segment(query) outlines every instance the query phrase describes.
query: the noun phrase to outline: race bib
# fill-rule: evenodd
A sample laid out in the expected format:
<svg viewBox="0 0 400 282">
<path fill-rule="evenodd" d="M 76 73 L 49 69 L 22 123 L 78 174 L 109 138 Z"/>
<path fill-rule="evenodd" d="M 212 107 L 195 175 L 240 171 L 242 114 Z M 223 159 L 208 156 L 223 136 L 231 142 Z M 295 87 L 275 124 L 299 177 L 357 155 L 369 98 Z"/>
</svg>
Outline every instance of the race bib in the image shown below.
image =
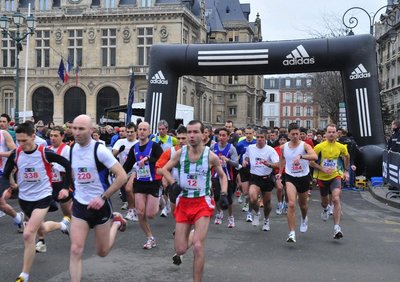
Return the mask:
<svg viewBox="0 0 400 282">
<path fill-rule="evenodd" d="M 265 160 L 261 158 L 257 158 L 255 159 L 255 163 L 254 167 L 265 167 L 264 162 L 265 164 Z"/>
<path fill-rule="evenodd" d="M 90 171 L 90 169 L 86 167 L 79 167 L 78 169 L 77 178 L 77 182 L 80 184 L 86 184 L 93 183 L 94 181 L 94 176 L 93 171 Z"/>
<path fill-rule="evenodd" d="M 34 169 L 36 168 L 25 168 L 23 175 L 23 180 L 26 182 L 31 182 L 29 183 L 36 182 L 40 182 L 40 178 L 39 173 Z"/>
<path fill-rule="evenodd" d="M 188 190 L 197 190 L 199 189 L 198 184 L 198 178 L 197 174 L 188 174 L 187 177 L 185 188 Z"/>
<path fill-rule="evenodd" d="M 52 177 L 51 181 L 54 182 L 61 182 L 62 180 L 62 178 L 60 172 L 52 167 Z"/>
<path fill-rule="evenodd" d="M 151 176 L 150 166 L 149 165 L 145 165 L 145 166 L 141 168 L 139 167 L 138 166 L 136 170 L 137 176 L 137 178 L 150 178 Z"/>
<path fill-rule="evenodd" d="M 299 173 L 303 172 L 303 166 L 302 168 L 301 163 L 296 163 L 298 164 L 292 163 L 291 172 L 294 173 Z"/>
<path fill-rule="evenodd" d="M 322 166 L 326 168 L 336 168 L 337 166 L 337 160 L 332 160 L 324 159 L 322 163 Z"/>
</svg>

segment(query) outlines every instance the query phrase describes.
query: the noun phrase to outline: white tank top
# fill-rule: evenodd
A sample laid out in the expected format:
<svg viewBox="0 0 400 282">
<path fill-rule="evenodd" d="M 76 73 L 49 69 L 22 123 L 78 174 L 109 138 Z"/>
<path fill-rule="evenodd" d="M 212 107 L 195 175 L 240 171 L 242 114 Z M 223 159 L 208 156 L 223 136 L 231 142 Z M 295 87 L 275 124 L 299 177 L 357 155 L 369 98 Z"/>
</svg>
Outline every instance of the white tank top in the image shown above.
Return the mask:
<svg viewBox="0 0 400 282">
<path fill-rule="evenodd" d="M 62 178 L 61 173 L 65 172 L 65 168 L 62 166 L 56 163 L 52 163 L 52 182 L 62 182 Z M 70 147 L 64 143 L 60 143 L 62 144 L 57 148 L 54 148 L 53 144 L 47 147 L 58 154 L 62 156 L 68 160 L 69 160 L 70 151 Z"/>
<path fill-rule="evenodd" d="M 172 168 L 171 174 L 174 179 L 179 183 L 179 173 L 178 168 L 174 167 L 175 168 Z M 172 147 L 171 148 L 170 154 L 170 158 L 171 160 L 173 156 L 176 152 L 177 151 L 174 146 Z"/>
<path fill-rule="evenodd" d="M 19 199 L 27 201 L 38 201 L 52 195 L 51 176 L 51 164 L 45 159 L 44 146 L 39 146 L 32 154 L 27 154 L 20 148 L 22 147 L 17 148 L 16 157 L 16 164 L 18 169 L 17 174 L 17 181 L 19 189 Z"/>
<path fill-rule="evenodd" d="M 9 150 L 6 144 L 5 139 L 3 132 L 3 130 L 0 130 L 0 152 L 5 152 L 9 151 Z M 3 171 L 5 164 L 7 160 L 7 158 L 5 157 L 1 157 L 0 160 L 0 170 Z"/>
<path fill-rule="evenodd" d="M 199 159 L 195 163 L 190 162 L 188 154 L 188 146 L 183 146 L 180 158 L 179 171 L 179 183 L 183 190 L 182 193 L 182 197 L 189 198 L 196 198 L 210 195 L 211 183 L 211 169 L 209 165 L 209 157 L 210 147 L 205 146 L 203 151 Z"/>
<path fill-rule="evenodd" d="M 284 157 L 286 162 L 285 169 L 285 173 L 290 175 L 294 177 L 301 177 L 305 176 L 309 174 L 309 161 L 304 159 L 300 159 L 298 164 L 293 164 L 293 159 L 300 155 L 303 155 L 307 153 L 304 148 L 305 144 L 302 140 L 300 143 L 297 147 L 293 148 L 290 148 L 289 145 L 290 142 L 285 143 L 284 146 Z"/>
</svg>

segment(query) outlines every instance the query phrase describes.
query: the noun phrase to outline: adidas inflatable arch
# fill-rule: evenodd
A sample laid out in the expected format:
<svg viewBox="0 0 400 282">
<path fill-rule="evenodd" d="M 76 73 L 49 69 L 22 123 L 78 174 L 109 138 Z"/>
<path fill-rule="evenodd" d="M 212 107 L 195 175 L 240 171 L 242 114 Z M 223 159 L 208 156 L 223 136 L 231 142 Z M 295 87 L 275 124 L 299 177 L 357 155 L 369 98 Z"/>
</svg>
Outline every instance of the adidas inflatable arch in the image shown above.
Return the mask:
<svg viewBox="0 0 400 282">
<path fill-rule="evenodd" d="M 178 78 L 183 75 L 196 75 L 200 76 L 274 74 L 302 73 L 332 71 L 340 71 L 342 76 L 347 113 L 348 129 L 353 135 L 364 155 L 367 168 L 367 175 L 381 175 L 381 157 L 385 144 L 378 83 L 376 56 L 376 40 L 370 35 L 358 35 L 335 38 L 251 43 L 172 45 L 166 44 L 154 45 L 151 49 L 151 56 L 146 104 L 145 120 L 149 122 L 153 130 L 157 128 L 157 122 L 161 119 L 165 119 L 170 124 L 174 124 L 177 96 Z"/>
</svg>

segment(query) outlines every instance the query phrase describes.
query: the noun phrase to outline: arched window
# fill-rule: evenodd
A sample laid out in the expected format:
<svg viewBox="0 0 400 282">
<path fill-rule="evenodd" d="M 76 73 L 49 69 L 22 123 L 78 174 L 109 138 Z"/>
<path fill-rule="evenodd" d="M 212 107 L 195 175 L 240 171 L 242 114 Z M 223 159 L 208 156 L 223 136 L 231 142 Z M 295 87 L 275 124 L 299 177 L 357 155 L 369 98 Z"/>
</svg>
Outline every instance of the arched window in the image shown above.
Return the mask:
<svg viewBox="0 0 400 282">
<path fill-rule="evenodd" d="M 97 100 L 96 103 L 97 107 L 96 120 L 97 123 L 101 123 L 100 122 L 101 117 L 105 115 L 105 113 L 104 109 L 108 107 L 117 106 L 119 105 L 119 95 L 117 91 L 114 88 L 110 87 L 103 87 L 99 92 L 97 96 Z"/>
<path fill-rule="evenodd" d="M 81 88 L 77 87 L 72 87 L 65 93 L 64 100 L 64 122 L 69 121 L 73 121 L 73 119 L 79 115 L 84 114 L 86 114 L 86 96 L 84 92 Z"/>
<path fill-rule="evenodd" d="M 53 121 L 54 109 L 54 98 L 53 94 L 50 89 L 49 89 L 45 87 L 41 87 L 37 89 L 36 89 L 32 96 L 32 105 L 33 117 L 34 117 L 36 121 L 41 120 L 45 123 L 47 123 Z"/>
</svg>

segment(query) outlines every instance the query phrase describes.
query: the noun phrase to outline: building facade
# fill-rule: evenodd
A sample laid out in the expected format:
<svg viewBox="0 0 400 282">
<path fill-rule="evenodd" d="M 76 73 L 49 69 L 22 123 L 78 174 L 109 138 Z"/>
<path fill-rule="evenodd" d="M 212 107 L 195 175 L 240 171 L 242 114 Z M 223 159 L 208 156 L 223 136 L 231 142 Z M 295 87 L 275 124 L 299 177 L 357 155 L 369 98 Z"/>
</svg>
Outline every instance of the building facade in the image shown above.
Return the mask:
<svg viewBox="0 0 400 282">
<path fill-rule="evenodd" d="M 20 68 L 19 112 L 23 110 L 32 111 L 36 120 L 53 121 L 57 124 L 61 124 L 83 113 L 90 115 L 97 124 L 104 113 L 104 108 L 127 104 L 131 76 L 134 75 L 135 87 L 134 102 L 144 102 L 146 98 L 150 47 L 154 44 L 172 43 L 187 44 L 239 41 L 244 42 L 253 42 L 258 40 L 256 26 L 261 26 L 260 22 L 249 23 L 250 5 L 240 4 L 238 0 L 231 1 L 181 0 L 73 0 L 48 1 L 44 0 L 24 0 L 16 1 L 0 0 L 0 11 L 9 17 L 17 9 L 26 15 L 30 4 L 32 12 L 37 20 L 36 32 L 28 41 L 24 41 L 19 56 L 20 66 L 26 66 L 25 56 L 28 51 L 26 105 L 23 100 L 25 84 L 24 80 L 25 70 Z M 259 101 L 263 97 L 262 76 L 230 77 L 226 76 L 214 77 L 203 77 L 185 76 L 180 79 L 178 103 L 194 106 L 194 116 L 208 124 L 216 125 L 224 123 L 226 119 L 257 123 L 262 121 L 262 108 L 258 107 Z M 2 62 L 0 88 L 2 112 L 12 114 L 15 107 L 15 76 L 16 52 L 15 43 L 8 36 L 2 36 Z M 58 75 L 61 58 L 66 69 L 70 65 L 69 78 L 68 82 L 63 82 Z M 212 29 L 214 25 L 211 21 L 212 14 L 218 14 L 222 29 L 217 31 Z M 225 17 L 221 11 L 231 15 Z"/>
<path fill-rule="evenodd" d="M 266 95 L 266 99 L 263 105 L 263 125 L 269 127 L 276 127 L 281 125 L 280 115 L 281 111 L 280 104 L 281 100 L 280 99 L 280 77 L 269 77 L 264 80 L 264 84 Z"/>
</svg>

